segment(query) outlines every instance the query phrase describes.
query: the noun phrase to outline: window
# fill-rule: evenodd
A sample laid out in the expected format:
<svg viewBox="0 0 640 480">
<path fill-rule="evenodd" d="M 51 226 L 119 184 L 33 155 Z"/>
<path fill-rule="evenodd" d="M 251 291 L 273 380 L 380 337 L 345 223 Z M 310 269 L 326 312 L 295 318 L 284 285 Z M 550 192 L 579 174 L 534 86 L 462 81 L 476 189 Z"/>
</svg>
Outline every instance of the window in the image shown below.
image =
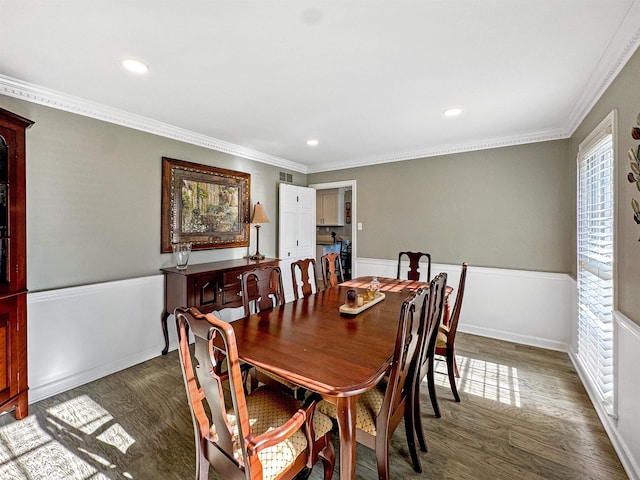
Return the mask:
<svg viewBox="0 0 640 480">
<path fill-rule="evenodd" d="M 613 301 L 614 277 L 613 273 L 614 245 L 614 163 L 613 144 L 615 112 L 611 113 L 579 147 L 578 159 L 577 238 L 578 308 L 577 357 L 595 391 L 606 408 L 611 412 L 613 407 L 613 345 Z"/>
</svg>

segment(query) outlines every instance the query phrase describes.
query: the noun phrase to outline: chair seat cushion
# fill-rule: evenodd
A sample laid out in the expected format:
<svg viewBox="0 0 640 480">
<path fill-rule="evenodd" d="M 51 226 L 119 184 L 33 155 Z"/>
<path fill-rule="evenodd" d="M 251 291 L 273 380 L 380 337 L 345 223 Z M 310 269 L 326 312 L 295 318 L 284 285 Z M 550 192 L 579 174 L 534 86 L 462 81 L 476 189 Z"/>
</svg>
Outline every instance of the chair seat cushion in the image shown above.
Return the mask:
<svg viewBox="0 0 640 480">
<path fill-rule="evenodd" d="M 447 340 L 449 331 L 448 327 L 440 324 L 437 336 L 436 344 L 436 348 L 442 348 L 442 349 L 446 348 L 447 344 Z"/>
<path fill-rule="evenodd" d="M 288 421 L 303 404 L 291 396 L 278 392 L 267 387 L 261 387 L 245 398 L 253 437 L 279 427 Z M 263 469 L 263 480 L 274 479 L 301 454 L 307 447 L 307 442 L 303 427 L 283 442 L 263 450 L 258 453 Z M 332 422 L 327 416 L 318 412 L 317 407 L 314 416 L 314 428 L 316 440 L 330 431 L 332 427 Z M 229 423 L 235 438 L 238 438 L 238 430 L 236 418 L 232 408 L 226 413 Z M 241 449 L 235 446 L 235 455 L 237 460 L 241 460 Z M 211 433 L 215 435 L 213 427 Z"/>
<path fill-rule="evenodd" d="M 376 419 L 382 407 L 384 399 L 386 383 L 383 380 L 382 384 L 364 393 L 358 400 L 356 406 L 356 428 L 374 436 L 376 435 Z M 337 410 L 336 405 L 324 400 L 317 405 L 316 410 L 321 412 L 333 418 L 337 418 Z"/>
</svg>

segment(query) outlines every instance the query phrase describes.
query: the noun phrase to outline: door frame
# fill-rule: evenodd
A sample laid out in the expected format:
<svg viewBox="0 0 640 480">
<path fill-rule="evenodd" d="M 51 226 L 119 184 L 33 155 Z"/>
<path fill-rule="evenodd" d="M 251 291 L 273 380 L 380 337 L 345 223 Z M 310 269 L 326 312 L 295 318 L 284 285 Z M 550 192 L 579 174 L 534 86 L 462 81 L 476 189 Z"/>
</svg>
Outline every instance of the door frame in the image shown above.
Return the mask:
<svg viewBox="0 0 640 480">
<path fill-rule="evenodd" d="M 355 180 L 349 180 L 323 183 L 309 184 L 308 187 L 318 190 L 322 190 L 346 187 L 350 187 L 352 192 L 351 209 L 351 239 L 352 257 L 351 262 L 352 278 L 357 278 L 357 272 L 357 215 L 357 181 Z"/>
</svg>

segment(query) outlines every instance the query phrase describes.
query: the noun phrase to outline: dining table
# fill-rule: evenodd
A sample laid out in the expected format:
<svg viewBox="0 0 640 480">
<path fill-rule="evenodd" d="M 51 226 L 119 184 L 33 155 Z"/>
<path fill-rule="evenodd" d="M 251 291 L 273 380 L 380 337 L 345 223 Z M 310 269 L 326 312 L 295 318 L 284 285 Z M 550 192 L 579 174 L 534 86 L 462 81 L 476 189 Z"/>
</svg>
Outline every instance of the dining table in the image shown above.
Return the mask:
<svg viewBox="0 0 640 480">
<path fill-rule="evenodd" d="M 231 323 L 234 330 L 240 359 L 259 368 L 266 370 L 321 396 L 336 405 L 340 452 L 340 479 L 355 479 L 356 435 L 356 404 L 360 395 L 376 386 L 388 370 L 392 359 L 401 305 L 412 289 L 428 287 L 428 283 L 378 277 L 381 292 L 385 294 L 384 299 L 355 315 L 340 314 L 340 306 L 344 304 L 347 290 L 354 289 L 364 295 L 373 277 L 359 277 L 300 299 L 244 317 Z M 452 292 L 450 287 L 444 296 Z"/>
</svg>

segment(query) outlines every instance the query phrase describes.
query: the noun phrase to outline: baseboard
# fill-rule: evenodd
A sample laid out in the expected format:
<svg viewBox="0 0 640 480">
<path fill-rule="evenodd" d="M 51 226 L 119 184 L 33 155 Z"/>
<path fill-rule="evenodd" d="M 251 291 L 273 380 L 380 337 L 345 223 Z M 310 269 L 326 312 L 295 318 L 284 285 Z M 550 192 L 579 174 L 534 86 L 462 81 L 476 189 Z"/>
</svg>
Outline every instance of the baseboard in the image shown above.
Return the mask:
<svg viewBox="0 0 640 480">
<path fill-rule="evenodd" d="M 470 325 L 460 325 L 459 330 L 461 332 L 495 339 L 551 350 L 566 352 L 569 350 L 569 344 L 565 342 L 561 342 L 543 338 L 517 334 L 517 333 L 498 330 Z"/>
</svg>

